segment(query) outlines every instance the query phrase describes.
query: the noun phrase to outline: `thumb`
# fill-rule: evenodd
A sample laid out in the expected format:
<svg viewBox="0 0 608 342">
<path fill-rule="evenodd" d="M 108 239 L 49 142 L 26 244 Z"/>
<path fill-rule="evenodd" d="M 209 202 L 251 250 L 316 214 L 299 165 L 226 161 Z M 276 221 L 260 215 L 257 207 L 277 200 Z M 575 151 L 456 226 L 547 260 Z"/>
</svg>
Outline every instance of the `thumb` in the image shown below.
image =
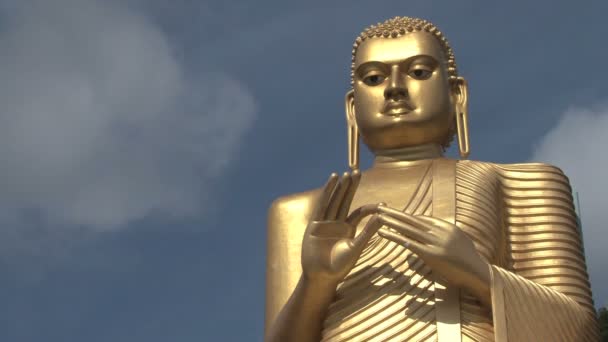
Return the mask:
<svg viewBox="0 0 608 342">
<path fill-rule="evenodd" d="M 380 222 L 378 214 L 374 214 L 367 223 L 363 229 L 358 236 L 356 236 L 353 240 L 352 248 L 354 253 L 358 255 L 362 252 L 367 243 L 376 232 L 384 225 Z"/>
</svg>

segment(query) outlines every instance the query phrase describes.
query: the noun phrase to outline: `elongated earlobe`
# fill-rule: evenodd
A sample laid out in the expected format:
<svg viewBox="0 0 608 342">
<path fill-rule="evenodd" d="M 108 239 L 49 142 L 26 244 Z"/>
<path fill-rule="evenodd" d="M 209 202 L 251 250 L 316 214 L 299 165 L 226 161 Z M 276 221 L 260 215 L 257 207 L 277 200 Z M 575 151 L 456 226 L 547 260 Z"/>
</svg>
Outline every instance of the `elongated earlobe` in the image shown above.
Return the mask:
<svg viewBox="0 0 608 342">
<path fill-rule="evenodd" d="M 345 108 L 347 124 L 348 146 L 348 158 L 349 168 L 354 171 L 359 169 L 359 136 L 358 129 L 356 123 L 355 117 L 354 96 L 354 91 L 352 90 L 346 94 L 345 99 Z"/>
<path fill-rule="evenodd" d="M 470 146 L 468 128 L 468 92 L 466 80 L 462 77 L 458 77 L 457 82 L 458 82 L 457 87 L 459 93 L 457 99 L 455 106 L 455 110 L 459 151 L 460 155 L 463 159 L 466 159 L 470 153 Z"/>
</svg>

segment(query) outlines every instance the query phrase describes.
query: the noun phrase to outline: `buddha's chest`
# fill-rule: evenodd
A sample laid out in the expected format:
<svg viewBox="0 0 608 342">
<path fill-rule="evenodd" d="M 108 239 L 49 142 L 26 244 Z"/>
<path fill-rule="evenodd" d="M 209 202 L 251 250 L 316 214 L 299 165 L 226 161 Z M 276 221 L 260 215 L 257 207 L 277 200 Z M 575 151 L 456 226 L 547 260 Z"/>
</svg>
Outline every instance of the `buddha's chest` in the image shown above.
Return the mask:
<svg viewBox="0 0 608 342">
<path fill-rule="evenodd" d="M 432 270 L 422 258 L 403 246 L 374 235 L 349 275 L 338 287 L 334 301 L 328 309 L 323 331 L 323 341 L 372 340 L 384 341 L 397 339 L 404 340 L 437 339 L 435 278 Z M 498 184 L 489 172 L 457 164 L 449 180 L 440 176 L 433 180 L 434 175 L 446 175 L 434 171 L 430 165 L 405 169 L 374 170 L 363 175 L 351 209 L 367 204 L 383 202 L 389 206 L 414 215 L 442 216 L 453 222 L 471 238 L 479 252 L 488 259 L 495 260 L 501 253 L 502 239 L 500 193 Z M 458 300 L 466 305 L 455 304 L 462 310 L 459 317 L 464 318 L 474 315 L 479 320 L 472 324 L 465 319 L 460 321 L 463 331 L 469 331 L 481 324 L 491 331 L 491 313 L 483 308 L 477 299 L 464 292 Z M 446 207 L 451 207 L 451 220 L 446 213 Z M 447 200 L 453 201 L 447 206 Z M 443 195 L 447 198 L 436 198 Z"/>
<path fill-rule="evenodd" d="M 452 180 L 447 182 L 432 178 L 435 174 L 432 164 L 417 165 L 404 168 L 384 168 L 373 169 L 363 174 L 351 207 L 351 211 L 363 205 L 384 202 L 387 206 L 415 215 L 429 215 L 437 217 L 433 211 L 433 203 L 444 200 L 441 198 L 432 198 L 438 194 L 451 193 L 449 197 L 453 198 L 454 214 L 453 221 L 461 229 L 471 237 L 480 253 L 489 260 L 499 263 L 504 250 L 503 213 L 503 208 L 499 183 L 492 172 L 485 172 L 476 163 L 457 163 L 455 167 Z M 358 228 L 362 229 L 366 222 L 365 219 Z"/>
<path fill-rule="evenodd" d="M 403 168 L 399 168 L 373 169 L 363 174 L 352 204 L 350 209 L 355 209 L 363 205 L 383 202 L 388 206 L 397 209 L 404 209 L 412 197 L 418 192 L 425 181 L 431 181 L 431 164 L 427 164 Z"/>
</svg>

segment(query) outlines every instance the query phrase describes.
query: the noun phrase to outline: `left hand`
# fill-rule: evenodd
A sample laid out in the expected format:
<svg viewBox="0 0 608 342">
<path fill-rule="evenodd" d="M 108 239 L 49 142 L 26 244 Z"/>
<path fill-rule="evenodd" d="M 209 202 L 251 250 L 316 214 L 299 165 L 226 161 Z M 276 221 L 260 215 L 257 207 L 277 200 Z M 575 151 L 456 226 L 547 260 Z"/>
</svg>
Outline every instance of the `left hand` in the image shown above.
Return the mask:
<svg viewBox="0 0 608 342">
<path fill-rule="evenodd" d="M 405 246 L 421 257 L 430 268 L 450 283 L 467 289 L 473 293 L 478 299 L 487 304 L 491 303 L 490 292 L 490 265 L 481 257 L 471 239 L 468 235 L 455 225 L 440 219 L 426 216 L 413 216 L 392 208 L 382 206 L 377 209 L 380 214 L 377 219 L 383 224 L 393 229 L 381 228 L 377 233 L 383 237 Z"/>
</svg>

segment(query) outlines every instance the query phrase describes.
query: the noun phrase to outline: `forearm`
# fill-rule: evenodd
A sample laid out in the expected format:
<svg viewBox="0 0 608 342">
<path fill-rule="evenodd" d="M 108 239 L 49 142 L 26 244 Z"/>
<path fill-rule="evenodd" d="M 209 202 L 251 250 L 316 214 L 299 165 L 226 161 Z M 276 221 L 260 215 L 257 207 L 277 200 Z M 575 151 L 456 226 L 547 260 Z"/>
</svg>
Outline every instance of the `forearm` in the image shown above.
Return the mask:
<svg viewBox="0 0 608 342">
<path fill-rule="evenodd" d="M 266 337 L 266 342 L 272 342 L 289 341 L 298 342 L 319 341 L 321 337 L 322 324 L 326 311 L 334 296 L 336 287 L 334 284 L 316 281 L 312 281 L 302 276 L 290 298 L 281 311 L 269 330 Z"/>
</svg>

